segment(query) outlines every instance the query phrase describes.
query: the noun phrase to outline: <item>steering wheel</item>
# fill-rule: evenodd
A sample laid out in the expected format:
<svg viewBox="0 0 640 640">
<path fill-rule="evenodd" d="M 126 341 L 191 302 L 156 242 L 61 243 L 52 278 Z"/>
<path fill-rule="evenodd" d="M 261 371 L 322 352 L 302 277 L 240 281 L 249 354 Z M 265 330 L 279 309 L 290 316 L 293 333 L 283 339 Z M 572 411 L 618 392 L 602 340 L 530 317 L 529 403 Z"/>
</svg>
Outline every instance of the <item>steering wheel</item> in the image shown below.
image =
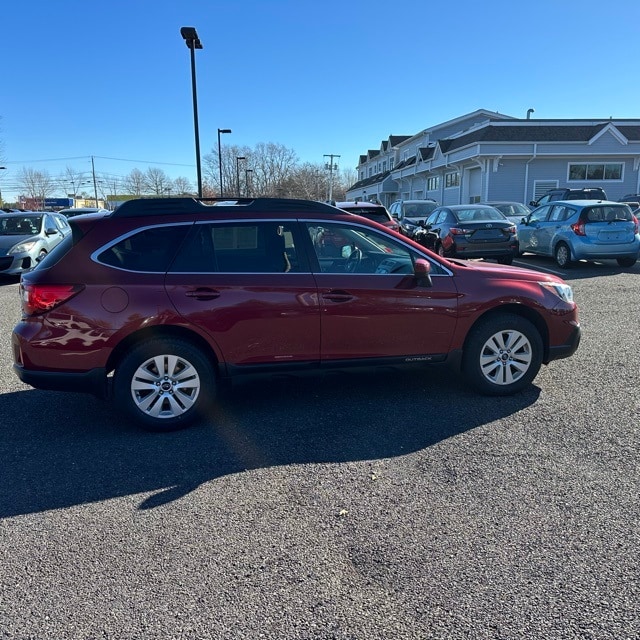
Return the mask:
<svg viewBox="0 0 640 640">
<path fill-rule="evenodd" d="M 346 271 L 351 273 L 356 272 L 359 266 L 363 256 L 362 251 L 355 246 L 349 257 L 346 264 Z"/>
</svg>

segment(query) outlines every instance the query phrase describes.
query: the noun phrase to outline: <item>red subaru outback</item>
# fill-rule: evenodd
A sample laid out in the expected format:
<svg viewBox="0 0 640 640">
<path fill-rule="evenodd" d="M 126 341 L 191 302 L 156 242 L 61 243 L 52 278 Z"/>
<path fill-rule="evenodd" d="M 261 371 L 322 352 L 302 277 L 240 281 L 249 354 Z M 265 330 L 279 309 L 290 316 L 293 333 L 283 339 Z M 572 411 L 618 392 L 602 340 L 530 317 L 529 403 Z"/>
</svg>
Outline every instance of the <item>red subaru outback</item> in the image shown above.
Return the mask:
<svg viewBox="0 0 640 640">
<path fill-rule="evenodd" d="M 542 363 L 572 355 L 580 342 L 580 326 L 571 288 L 558 277 L 494 264 L 445 259 L 379 224 L 349 214 L 327 204 L 308 201 L 258 198 L 219 203 L 189 198 L 132 200 L 113 211 L 70 218 L 72 234 L 21 280 L 22 316 L 12 335 L 15 373 L 26 383 L 40 389 L 90 392 L 102 397 L 114 396 L 119 407 L 148 429 L 161 431 L 179 428 L 206 414 L 220 380 L 237 374 L 354 365 L 449 362 L 458 365 L 466 379 L 483 394 L 511 394 L 531 384 Z"/>
</svg>

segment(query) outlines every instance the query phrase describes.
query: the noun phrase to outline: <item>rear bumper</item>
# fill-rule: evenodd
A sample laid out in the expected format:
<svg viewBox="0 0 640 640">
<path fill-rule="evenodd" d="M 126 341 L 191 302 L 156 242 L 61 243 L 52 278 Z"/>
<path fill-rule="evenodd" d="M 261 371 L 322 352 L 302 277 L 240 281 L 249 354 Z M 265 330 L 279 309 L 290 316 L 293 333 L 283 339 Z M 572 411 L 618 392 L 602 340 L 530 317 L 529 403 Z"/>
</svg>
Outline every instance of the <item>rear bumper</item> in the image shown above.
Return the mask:
<svg viewBox="0 0 640 640">
<path fill-rule="evenodd" d="M 84 393 L 89 393 L 100 398 L 107 398 L 109 394 L 108 380 L 105 368 L 97 368 L 84 372 L 61 372 L 28 370 L 18 364 L 13 364 L 14 370 L 21 381 L 35 388 L 43 390 L 62 391 Z"/>
</svg>

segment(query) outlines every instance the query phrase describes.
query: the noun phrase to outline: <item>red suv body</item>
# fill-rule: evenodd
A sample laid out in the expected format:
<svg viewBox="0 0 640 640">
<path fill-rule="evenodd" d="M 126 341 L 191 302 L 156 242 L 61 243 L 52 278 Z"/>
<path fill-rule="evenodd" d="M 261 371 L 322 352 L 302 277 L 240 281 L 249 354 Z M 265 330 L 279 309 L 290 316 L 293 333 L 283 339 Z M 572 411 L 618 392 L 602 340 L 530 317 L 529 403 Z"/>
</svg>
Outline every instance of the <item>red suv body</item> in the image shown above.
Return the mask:
<svg viewBox="0 0 640 640">
<path fill-rule="evenodd" d="M 420 362 L 449 362 L 460 366 L 466 379 L 481 392 L 499 395 L 516 392 L 531 383 L 541 364 L 571 355 L 579 345 L 580 326 L 570 287 L 556 276 L 499 265 L 443 259 L 411 240 L 384 227 L 326 204 L 307 201 L 258 199 L 213 205 L 190 198 L 129 201 L 112 213 L 71 217 L 72 234 L 21 280 L 22 318 L 13 331 L 14 368 L 21 380 L 37 388 L 88 392 L 104 397 L 114 395 L 119 407 L 146 428 L 166 431 L 184 426 L 209 411 L 219 380 L 236 374 L 299 369 Z"/>
</svg>

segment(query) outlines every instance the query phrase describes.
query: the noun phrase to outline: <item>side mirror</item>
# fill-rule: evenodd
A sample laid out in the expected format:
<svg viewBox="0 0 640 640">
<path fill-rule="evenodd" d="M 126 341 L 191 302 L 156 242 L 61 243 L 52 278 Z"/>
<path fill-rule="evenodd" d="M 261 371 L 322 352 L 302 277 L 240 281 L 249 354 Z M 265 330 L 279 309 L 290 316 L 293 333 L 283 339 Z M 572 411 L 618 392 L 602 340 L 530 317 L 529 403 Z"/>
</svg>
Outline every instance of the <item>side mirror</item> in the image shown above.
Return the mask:
<svg viewBox="0 0 640 640">
<path fill-rule="evenodd" d="M 414 274 L 417 280 L 419 286 L 428 287 L 433 287 L 432 282 L 430 274 L 431 269 L 431 265 L 428 261 L 424 259 L 419 258 L 415 260 L 414 267 Z"/>
<path fill-rule="evenodd" d="M 57 228 L 51 227 L 45 229 L 45 235 L 49 236 L 57 234 L 58 232 Z"/>
<path fill-rule="evenodd" d="M 537 207 L 539 202 L 531 200 L 533 201 L 530 201 L 529 206 L 533 207 Z"/>
</svg>

